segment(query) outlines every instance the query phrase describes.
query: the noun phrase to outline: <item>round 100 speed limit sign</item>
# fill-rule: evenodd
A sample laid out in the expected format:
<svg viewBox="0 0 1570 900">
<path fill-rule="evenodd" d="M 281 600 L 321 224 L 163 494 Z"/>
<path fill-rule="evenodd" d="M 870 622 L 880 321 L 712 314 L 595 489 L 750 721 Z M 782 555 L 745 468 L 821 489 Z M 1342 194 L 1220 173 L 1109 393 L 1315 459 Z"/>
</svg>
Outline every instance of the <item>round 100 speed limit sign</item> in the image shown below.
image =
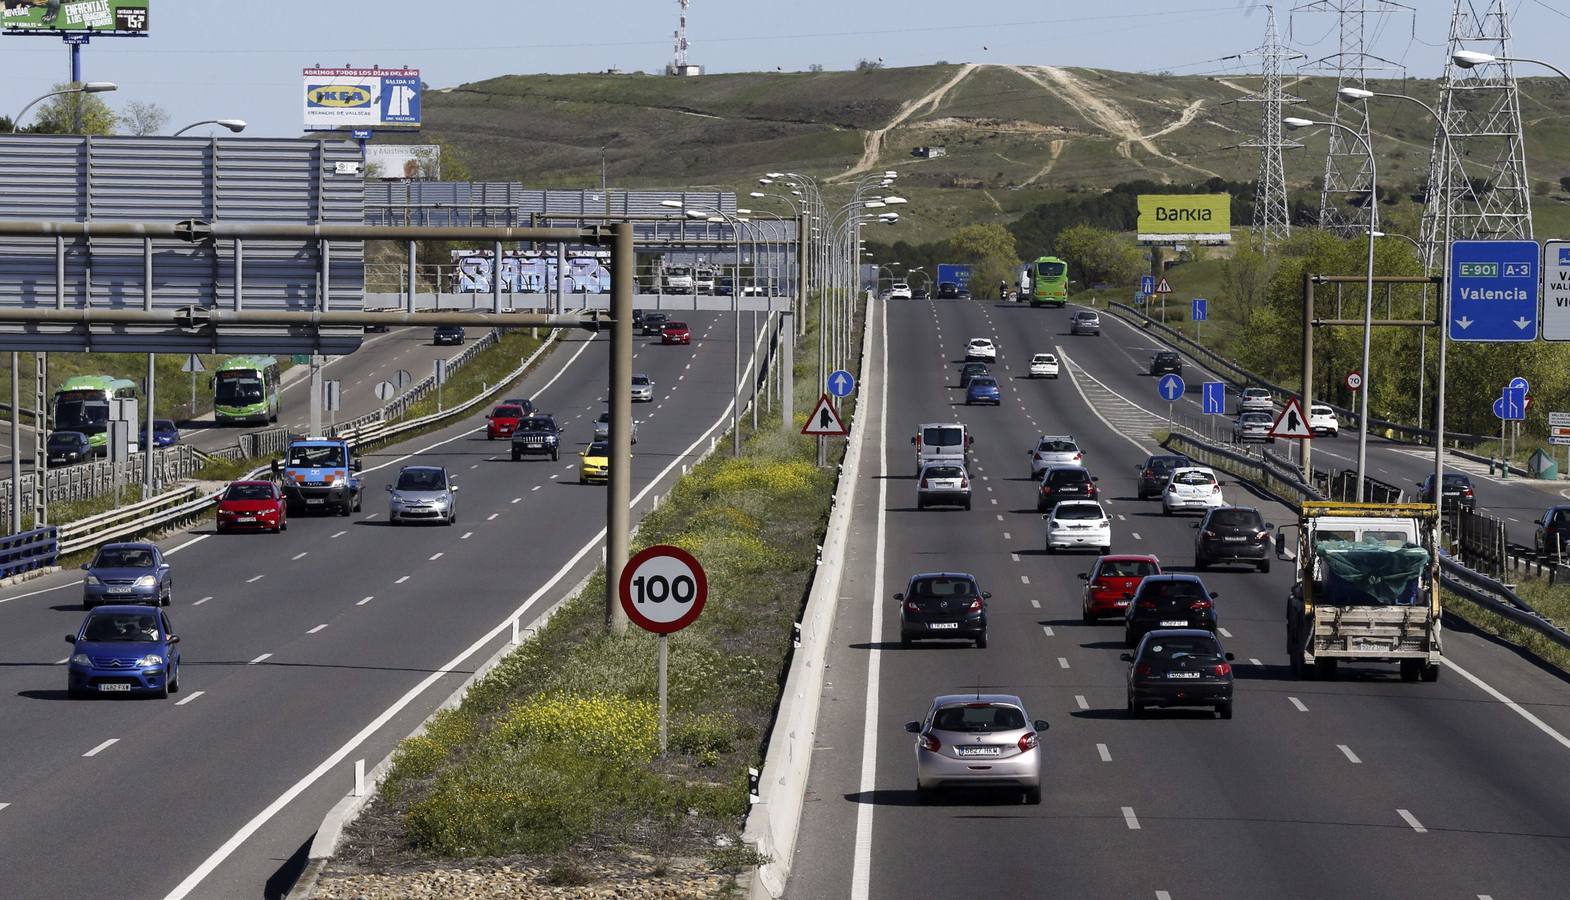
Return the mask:
<svg viewBox="0 0 1570 900">
<path fill-rule="evenodd" d="M 620 604 L 631 622 L 648 631 L 658 634 L 670 634 L 685 628 L 699 617 L 707 596 L 707 581 L 703 568 L 691 554 L 680 548 L 668 545 L 656 545 L 646 548 L 631 558 L 623 569 L 619 582 Z"/>
</svg>

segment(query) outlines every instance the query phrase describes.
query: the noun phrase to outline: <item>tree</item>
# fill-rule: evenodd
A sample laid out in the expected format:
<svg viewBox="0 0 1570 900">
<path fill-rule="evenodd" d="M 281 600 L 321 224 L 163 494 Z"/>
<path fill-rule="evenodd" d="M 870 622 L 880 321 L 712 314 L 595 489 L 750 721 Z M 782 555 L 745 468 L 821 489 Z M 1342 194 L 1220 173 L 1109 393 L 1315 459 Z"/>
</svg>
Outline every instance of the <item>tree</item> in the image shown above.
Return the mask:
<svg viewBox="0 0 1570 900">
<path fill-rule="evenodd" d="M 824 66 L 820 63 L 809 64 L 808 71 L 812 73 L 820 73 L 824 71 Z"/>
<path fill-rule="evenodd" d="M 1060 232 L 1055 243 L 1055 254 L 1069 263 L 1071 274 L 1077 272 L 1077 279 L 1082 286 L 1100 283 L 1122 286 L 1131 284 L 1138 275 L 1143 263 L 1141 254 L 1126 237 L 1114 232 L 1088 225 L 1075 225 Z"/>
<path fill-rule="evenodd" d="M 116 116 L 106 103 L 93 94 L 77 92 L 53 97 L 40 103 L 32 130 L 39 133 L 59 134 L 111 135 L 115 133 Z M 54 85 L 52 91 L 62 91 L 72 86 L 66 83 Z M 78 131 L 75 124 L 79 114 L 82 128 Z"/>
<path fill-rule="evenodd" d="M 956 262 L 972 264 L 971 282 L 972 290 L 978 294 L 989 289 L 996 282 L 1013 280 L 1012 275 L 1019 261 L 1019 257 L 1014 237 L 1005 226 L 994 224 L 973 224 L 961 227 L 950 236 L 947 249 Z"/>
<path fill-rule="evenodd" d="M 865 73 L 883 68 L 884 64 L 881 58 L 874 60 L 864 58 L 859 60 L 856 67 L 856 71 Z"/>
<path fill-rule="evenodd" d="M 131 101 L 126 106 L 124 111 L 117 117 L 119 126 L 125 134 L 139 136 L 151 136 L 161 134 L 166 130 L 169 120 L 169 113 L 160 104 L 137 101 Z"/>
</svg>

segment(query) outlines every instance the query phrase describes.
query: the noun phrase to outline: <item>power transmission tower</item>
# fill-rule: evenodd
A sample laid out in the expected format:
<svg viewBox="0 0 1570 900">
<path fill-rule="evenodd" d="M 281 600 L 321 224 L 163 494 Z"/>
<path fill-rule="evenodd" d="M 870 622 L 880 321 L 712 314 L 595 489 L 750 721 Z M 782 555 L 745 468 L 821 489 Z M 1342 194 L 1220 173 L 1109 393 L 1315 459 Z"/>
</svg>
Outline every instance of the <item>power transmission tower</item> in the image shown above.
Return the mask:
<svg viewBox="0 0 1570 900">
<path fill-rule="evenodd" d="M 1444 141 L 1444 130 L 1436 128 L 1429 169 L 1428 187 L 1420 234 L 1430 268 L 1442 259 L 1444 240 L 1487 238 L 1532 239 L 1533 233 L 1517 83 L 1510 62 L 1495 62 L 1464 69 L 1455 65 L 1451 56 L 1459 50 L 1476 50 L 1501 58 L 1509 56 L 1509 19 L 1504 0 L 1484 0 L 1486 10 L 1480 14 L 1472 0 L 1455 0 L 1445 69 L 1440 84 L 1439 115 L 1448 128 L 1449 142 Z M 1446 207 L 1450 213 L 1451 234 L 1443 234 Z M 1468 159 L 1474 164 L 1470 174 L 1464 164 Z M 1486 169 L 1478 162 L 1492 160 Z"/>
<path fill-rule="evenodd" d="M 1239 145 L 1245 148 L 1261 148 L 1261 161 L 1257 181 L 1252 223 L 1254 236 L 1262 248 L 1268 250 L 1271 244 L 1283 241 L 1290 236 L 1290 221 L 1282 155 L 1282 150 L 1302 147 L 1301 143 L 1283 138 L 1282 131 L 1283 104 L 1301 102 L 1301 98 L 1288 96 L 1284 93 L 1281 77 L 1282 61 L 1290 55 L 1279 40 L 1273 6 L 1267 6 L 1268 15 L 1265 45 L 1251 52 L 1261 57 L 1263 79 L 1260 92 L 1245 98 L 1244 102 L 1260 102 L 1262 113 L 1259 139 Z"/>
</svg>

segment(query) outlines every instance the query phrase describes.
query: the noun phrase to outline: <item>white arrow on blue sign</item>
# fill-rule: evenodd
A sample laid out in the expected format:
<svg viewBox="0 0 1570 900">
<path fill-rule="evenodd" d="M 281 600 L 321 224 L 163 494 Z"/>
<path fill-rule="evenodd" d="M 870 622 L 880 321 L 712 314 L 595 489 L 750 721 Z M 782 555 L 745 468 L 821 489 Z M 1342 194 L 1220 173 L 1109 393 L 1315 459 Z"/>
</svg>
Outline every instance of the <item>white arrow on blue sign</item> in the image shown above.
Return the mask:
<svg viewBox="0 0 1570 900">
<path fill-rule="evenodd" d="M 1523 377 L 1518 376 L 1509 381 L 1508 389 L 1518 389 L 1526 393 L 1530 392 L 1529 382 Z"/>
<path fill-rule="evenodd" d="M 1140 281 L 1140 293 L 1146 295 L 1154 294 L 1155 286 L 1155 281 L 1154 276 L 1148 275 L 1143 275 Z"/>
<path fill-rule="evenodd" d="M 1161 398 L 1172 402 L 1182 396 L 1186 389 L 1185 383 L 1181 377 L 1172 373 L 1168 373 L 1160 378 L 1157 385 L 1158 394 Z"/>
<path fill-rule="evenodd" d="M 844 398 L 853 392 L 855 385 L 855 379 L 849 372 L 842 370 L 837 370 L 828 377 L 828 389 L 830 394 L 837 398 Z"/>
<path fill-rule="evenodd" d="M 1526 391 L 1524 387 L 1520 388 L 1513 386 L 1506 388 L 1500 398 L 1495 401 L 1493 410 L 1496 417 L 1508 421 L 1519 421 L 1525 419 L 1526 399 Z"/>
<path fill-rule="evenodd" d="M 1451 311 L 1448 325 L 1450 340 L 1472 342 L 1527 342 L 1537 339 L 1538 320 L 1540 251 L 1536 241 L 1454 241 L 1451 245 L 1451 264 L 1448 276 Z"/>
<path fill-rule="evenodd" d="M 1203 413 L 1209 415 L 1224 415 L 1225 382 L 1202 382 L 1203 398 Z"/>
<path fill-rule="evenodd" d="M 1198 322 L 1207 320 L 1207 300 L 1204 298 L 1194 298 L 1192 302 L 1192 320 Z"/>
</svg>

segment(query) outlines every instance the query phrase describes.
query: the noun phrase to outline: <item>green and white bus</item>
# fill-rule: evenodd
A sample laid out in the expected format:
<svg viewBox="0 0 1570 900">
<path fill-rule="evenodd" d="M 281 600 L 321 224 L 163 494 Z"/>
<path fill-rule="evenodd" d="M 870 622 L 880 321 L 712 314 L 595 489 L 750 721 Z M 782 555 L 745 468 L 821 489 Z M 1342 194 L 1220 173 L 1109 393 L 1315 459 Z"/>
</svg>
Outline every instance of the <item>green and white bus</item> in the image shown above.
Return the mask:
<svg viewBox="0 0 1570 900">
<path fill-rule="evenodd" d="M 212 376 L 215 423 L 221 425 L 236 423 L 253 423 L 264 424 L 277 421 L 281 406 L 279 383 L 280 368 L 274 357 L 239 356 L 227 359 L 217 367 Z"/>
<path fill-rule="evenodd" d="M 1031 287 L 1029 294 L 1029 302 L 1032 307 L 1052 305 L 1060 308 L 1066 306 L 1068 281 L 1068 264 L 1062 259 L 1044 255 L 1028 265 Z"/>
<path fill-rule="evenodd" d="M 137 398 L 136 382 L 107 375 L 86 375 L 68 378 L 54 392 L 52 430 L 81 432 L 86 435 L 94 452 L 100 454 L 107 453 L 107 424 L 110 418 L 110 400 L 120 398 Z"/>
</svg>

